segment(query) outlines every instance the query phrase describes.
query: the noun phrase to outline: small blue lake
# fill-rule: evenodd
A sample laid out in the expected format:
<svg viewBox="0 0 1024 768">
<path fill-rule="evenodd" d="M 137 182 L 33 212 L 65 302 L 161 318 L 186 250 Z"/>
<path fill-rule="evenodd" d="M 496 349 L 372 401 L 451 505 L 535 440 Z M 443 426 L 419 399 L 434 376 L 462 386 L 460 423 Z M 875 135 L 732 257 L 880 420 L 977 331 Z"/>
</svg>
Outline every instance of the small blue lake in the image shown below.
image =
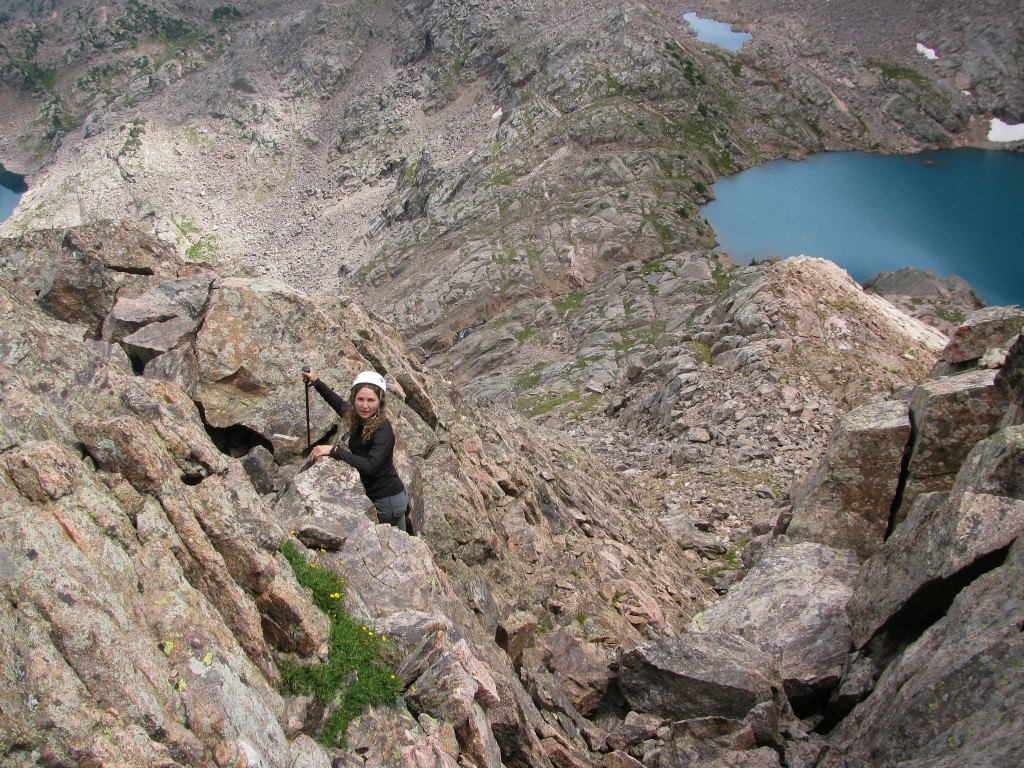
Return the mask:
<svg viewBox="0 0 1024 768">
<path fill-rule="evenodd" d="M 0 222 L 6 220 L 14 210 L 27 188 L 23 177 L 6 171 L 0 164 Z"/>
<path fill-rule="evenodd" d="M 716 199 L 702 208 L 702 213 L 714 229 L 721 249 L 739 263 L 804 254 L 829 259 L 847 270 L 859 284 L 878 273 L 908 267 L 923 268 L 945 278 L 955 273 L 968 282 L 988 305 L 1024 304 L 1024 154 L 959 148 L 910 156 L 864 154 L 855 152 L 823 153 L 802 161 L 778 160 L 717 181 L 713 188 Z"/>
<path fill-rule="evenodd" d="M 734 52 L 739 50 L 743 44 L 750 40 L 753 35 L 743 32 L 735 32 L 728 24 L 709 19 L 702 18 L 695 13 L 691 12 L 684 14 L 683 18 L 697 37 L 699 41 L 714 44 Z"/>
</svg>

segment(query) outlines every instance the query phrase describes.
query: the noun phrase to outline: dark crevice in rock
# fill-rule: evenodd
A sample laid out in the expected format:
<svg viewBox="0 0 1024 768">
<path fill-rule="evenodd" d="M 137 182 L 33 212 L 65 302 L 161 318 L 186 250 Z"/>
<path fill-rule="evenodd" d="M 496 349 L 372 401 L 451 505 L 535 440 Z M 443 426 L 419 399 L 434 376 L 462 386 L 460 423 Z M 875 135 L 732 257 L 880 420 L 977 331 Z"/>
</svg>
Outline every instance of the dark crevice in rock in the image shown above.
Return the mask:
<svg viewBox="0 0 1024 768">
<path fill-rule="evenodd" d="M 803 694 L 787 695 L 790 706 L 795 716 L 800 720 L 806 720 L 810 718 L 820 718 L 823 725 L 826 721 L 825 717 L 835 686 L 825 688 Z M 818 731 L 821 732 L 822 725 L 819 725 Z"/>
<path fill-rule="evenodd" d="M 909 468 L 917 438 L 918 432 L 917 422 L 912 407 L 909 411 L 910 423 L 910 434 L 903 454 L 897 486 L 890 509 L 886 532 L 884 538 L 888 539 L 893 532 L 900 517 L 899 513 L 902 505 L 910 473 Z"/>
<path fill-rule="evenodd" d="M 115 266 L 104 264 L 105 268 L 111 272 L 135 275 L 148 276 L 152 276 L 156 274 L 152 268 L 146 267 L 136 267 L 121 265 Z"/>
<path fill-rule="evenodd" d="M 125 353 L 131 365 L 133 373 L 137 376 L 142 376 L 146 366 L 149 362 L 159 356 L 154 350 L 146 350 L 123 343 L 118 344 Z"/>
<path fill-rule="evenodd" d="M 891 616 L 870 641 L 869 647 L 879 666 L 883 668 L 899 653 L 918 639 L 928 629 L 945 615 L 959 593 L 970 584 L 983 575 L 999 567 L 1004 563 L 1010 548 L 1008 546 L 984 555 L 951 576 L 926 583 L 910 598 L 898 612 Z"/>
<path fill-rule="evenodd" d="M 336 436 L 338 432 L 338 426 L 336 423 L 323 435 L 319 438 L 312 441 L 309 447 L 319 445 L 334 444 Z M 347 443 L 348 437 L 348 433 L 345 433 L 341 441 Z M 308 448 L 304 453 L 304 455 L 308 455 Z"/>
<path fill-rule="evenodd" d="M 272 455 L 274 451 L 273 443 L 255 430 L 241 424 L 236 424 L 225 427 L 217 427 L 212 425 L 207 421 L 204 408 L 201 402 L 195 401 L 197 407 L 205 429 L 214 444 L 220 452 L 233 458 L 240 458 L 257 446 L 264 446 Z M 183 477 L 183 482 L 189 482 Z"/>
</svg>

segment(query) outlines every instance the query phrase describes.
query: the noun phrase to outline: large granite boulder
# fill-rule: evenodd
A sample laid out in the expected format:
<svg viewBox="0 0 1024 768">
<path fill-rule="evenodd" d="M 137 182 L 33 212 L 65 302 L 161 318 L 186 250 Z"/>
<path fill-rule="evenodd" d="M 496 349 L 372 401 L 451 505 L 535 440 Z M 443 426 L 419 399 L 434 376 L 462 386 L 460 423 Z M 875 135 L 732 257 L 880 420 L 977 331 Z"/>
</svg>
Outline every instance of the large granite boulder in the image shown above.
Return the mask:
<svg viewBox="0 0 1024 768">
<path fill-rule="evenodd" d="M 949 491 L 966 456 L 976 443 L 992 434 L 1006 417 L 1010 405 L 1002 388 L 995 385 L 996 370 L 978 370 L 921 383 L 910 395 L 911 416 L 914 426 L 914 437 L 907 465 L 905 484 L 895 517 L 897 522 L 906 516 L 918 495 L 923 493 Z"/>
<path fill-rule="evenodd" d="M 774 657 L 779 668 L 787 697 L 799 713 L 802 703 L 829 691 L 841 679 L 850 647 L 850 630 L 846 607 L 859 571 L 859 561 L 852 553 L 812 543 L 802 543 L 792 546 L 778 546 L 768 549 L 740 582 L 729 590 L 723 599 L 699 615 L 690 631 L 712 631 L 740 636 Z"/>
<path fill-rule="evenodd" d="M 139 296 L 120 295 L 102 324 L 103 340 L 120 343 L 137 368 L 141 369 L 150 361 L 165 353 L 191 344 L 203 318 L 211 285 L 215 277 L 213 273 L 203 271 L 186 277 L 179 277 L 159 283 Z"/>
<path fill-rule="evenodd" d="M 139 227 L 128 223 L 100 222 L 70 230 L 45 230 L 27 233 L 17 238 L 0 240 L 0 271 L 26 289 L 32 291 L 39 306 L 55 318 L 84 327 L 89 338 L 99 338 L 104 321 L 121 294 L 141 293 L 160 280 L 174 277 L 183 264 L 173 249 L 159 243 Z"/>
<path fill-rule="evenodd" d="M 200 375 L 195 397 L 203 403 L 208 422 L 219 429 L 240 426 L 262 435 L 273 447 L 278 460 L 297 457 L 306 446 L 305 396 L 299 369 L 303 363 L 312 366 L 324 380 L 343 391 L 358 369 L 364 368 L 350 340 L 342 334 L 338 325 L 323 313 L 306 296 L 278 281 L 225 279 L 213 284 L 206 315 L 195 341 Z M 315 392 L 310 398 L 310 417 L 313 440 L 321 439 L 338 417 Z M 305 350 L 333 349 L 335 353 L 329 366 L 320 354 L 306 358 Z"/>
<path fill-rule="evenodd" d="M 910 415 L 905 402 L 896 401 L 864 406 L 845 415 L 832 437 L 825 455 L 817 471 L 793 493 L 793 516 L 786 533 L 793 541 L 813 541 L 854 552 L 862 559 L 870 556 L 881 546 L 884 540 L 898 487 L 904 454 L 911 435 Z"/>
<path fill-rule="evenodd" d="M 676 720 L 710 717 L 720 717 L 741 720 L 758 704 L 773 701 L 782 684 L 775 658 L 751 642 L 730 632 L 714 630 L 701 633 L 688 633 L 679 637 L 650 642 L 626 652 L 621 656 L 618 681 L 620 691 L 633 710 Z"/>
<path fill-rule="evenodd" d="M 941 354 L 937 365 L 939 370 L 944 370 L 946 366 L 954 368 L 980 359 L 992 348 L 1006 349 L 1024 329 L 1024 310 L 1016 306 L 999 306 L 980 309 L 970 315 L 952 334 L 948 344 Z"/>
</svg>

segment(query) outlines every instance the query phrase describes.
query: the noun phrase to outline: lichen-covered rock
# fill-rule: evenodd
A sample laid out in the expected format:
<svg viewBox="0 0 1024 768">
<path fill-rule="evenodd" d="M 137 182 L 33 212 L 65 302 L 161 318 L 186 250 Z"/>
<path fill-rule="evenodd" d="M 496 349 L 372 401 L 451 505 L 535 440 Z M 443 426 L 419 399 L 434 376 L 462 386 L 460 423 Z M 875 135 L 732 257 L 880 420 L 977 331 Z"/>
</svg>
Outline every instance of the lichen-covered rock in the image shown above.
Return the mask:
<svg viewBox="0 0 1024 768">
<path fill-rule="evenodd" d="M 793 495 L 793 517 L 785 533 L 795 541 L 812 541 L 855 552 L 862 560 L 874 553 L 883 544 L 900 479 L 905 452 L 911 435 L 910 413 L 906 403 L 896 401 L 861 407 L 845 415 L 831 437 L 827 451 L 818 469 Z"/>
<path fill-rule="evenodd" d="M 1006 417 L 1010 405 L 1004 392 L 995 385 L 996 371 L 981 370 L 924 382 L 910 394 L 911 417 L 916 428 L 907 466 L 907 475 L 896 520 L 901 520 L 908 512 L 919 494 L 949 490 L 966 456 L 976 443 L 992 434 Z"/>
<path fill-rule="evenodd" d="M 108 345 L 80 341 L 67 334 L 62 323 L 42 318 L 32 304 L 16 301 L 17 290 L 2 279 L 6 306 L 3 347 L 7 397 L 0 401 L 0 423 L 6 424 L 7 448 L 0 463 L 0 552 L 4 653 L 19 678 L 4 693 L 17 691 L 17 699 L 4 704 L 5 732 L 18 734 L 18 749 L 4 751 L 19 766 L 37 762 L 106 761 L 125 764 L 210 765 L 212 760 L 287 763 L 291 751 L 280 721 L 283 708 L 270 644 L 289 650 L 317 648 L 326 641 L 326 623 L 269 550 L 278 540 L 251 484 L 212 445 L 189 398 L 173 386 L 132 377 L 123 357 L 112 354 Z M 36 366 L 59 358 L 61 365 L 48 370 L 46 386 L 29 389 L 23 382 L 38 375 L 32 365 L 11 366 L 11 354 L 25 354 Z M 280 622 L 288 614 L 288 636 L 264 632 L 263 617 Z"/>
<path fill-rule="evenodd" d="M 849 552 L 809 543 L 791 546 L 775 546 L 767 550 L 741 581 L 729 591 L 724 599 L 700 614 L 690 631 L 715 631 L 737 634 L 773 656 L 778 663 L 786 694 L 794 707 L 834 688 L 842 676 L 850 646 L 850 629 L 845 610 L 859 571 L 859 560 Z"/>
<path fill-rule="evenodd" d="M 122 223 L 102 222 L 73 230 L 46 230 L 27 233 L 18 238 L 0 241 L 0 270 L 17 283 L 33 292 L 38 305 L 55 318 L 85 327 L 90 338 L 99 338 L 107 315 L 115 305 L 120 293 L 141 292 L 160 279 L 173 277 L 182 263 L 173 250 L 159 244 L 140 227 Z"/>
<path fill-rule="evenodd" d="M 1024 330 L 1024 310 L 1015 306 L 1008 307 L 986 307 L 971 314 L 952 334 L 948 344 L 940 356 L 940 362 L 954 367 L 980 358 L 992 347 L 1005 348 Z"/>
<path fill-rule="evenodd" d="M 703 633 L 689 633 L 679 637 L 646 643 L 623 654 L 620 663 L 618 680 L 620 689 L 627 702 L 636 711 L 650 713 L 677 720 L 707 717 L 742 719 L 759 703 L 772 700 L 782 684 L 775 658 L 747 640 L 728 632 L 712 631 Z"/>
<path fill-rule="evenodd" d="M 835 746 L 820 764 L 824 768 L 837 768 L 861 763 L 922 762 L 945 768 L 962 765 L 1010 767 L 1018 763 L 1024 746 L 1024 735 L 1018 725 L 1024 715 L 1024 693 L 1018 675 L 1024 660 L 1024 635 L 1019 631 L 1024 619 L 1024 540 L 1018 537 L 997 561 L 973 575 L 973 580 L 959 593 L 947 611 L 882 673 L 872 696 L 854 710 L 831 738 Z"/>
</svg>

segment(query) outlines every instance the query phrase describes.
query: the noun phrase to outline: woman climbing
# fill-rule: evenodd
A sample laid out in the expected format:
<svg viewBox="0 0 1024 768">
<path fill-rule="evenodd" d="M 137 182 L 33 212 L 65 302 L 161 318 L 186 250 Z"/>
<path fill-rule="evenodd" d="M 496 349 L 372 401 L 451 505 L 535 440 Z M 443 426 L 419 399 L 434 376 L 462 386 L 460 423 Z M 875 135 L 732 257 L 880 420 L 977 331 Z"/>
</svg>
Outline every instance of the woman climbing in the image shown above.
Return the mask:
<svg viewBox="0 0 1024 768">
<path fill-rule="evenodd" d="M 395 433 L 386 413 L 386 382 L 383 376 L 373 371 L 365 371 L 358 374 L 351 387 L 349 400 L 345 399 L 320 380 L 312 370 L 303 367 L 302 376 L 343 419 L 348 429 L 348 448 L 338 445 L 315 445 L 308 455 L 313 462 L 326 455 L 345 462 L 357 470 L 366 494 L 374 505 L 378 522 L 391 525 L 409 533 L 407 518 L 409 495 L 394 465 Z"/>
</svg>

